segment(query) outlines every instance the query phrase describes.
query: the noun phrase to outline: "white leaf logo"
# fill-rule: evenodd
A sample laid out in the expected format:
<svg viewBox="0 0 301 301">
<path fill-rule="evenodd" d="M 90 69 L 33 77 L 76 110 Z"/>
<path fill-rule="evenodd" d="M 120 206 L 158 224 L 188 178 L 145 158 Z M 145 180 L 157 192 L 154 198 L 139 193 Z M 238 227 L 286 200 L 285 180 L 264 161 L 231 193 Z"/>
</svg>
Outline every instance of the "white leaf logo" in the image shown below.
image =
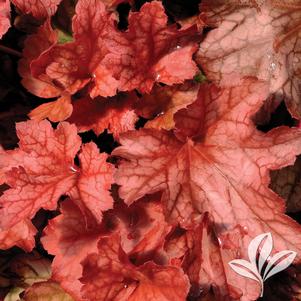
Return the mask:
<svg viewBox="0 0 301 301">
<path fill-rule="evenodd" d="M 270 257 L 273 247 L 273 241 L 271 233 L 264 233 L 254 238 L 250 243 L 248 249 L 248 253 L 249 261 L 242 259 L 236 259 L 229 262 L 230 267 L 237 273 L 242 276 L 259 282 L 261 289 L 261 297 L 263 296 L 263 292 L 264 288 L 263 284 L 265 280 L 269 278 L 275 274 L 287 268 L 294 260 L 297 254 L 296 252 L 288 250 L 282 251 L 277 253 L 272 257 Z M 263 268 L 266 263 L 266 266 L 263 270 Z"/>
</svg>

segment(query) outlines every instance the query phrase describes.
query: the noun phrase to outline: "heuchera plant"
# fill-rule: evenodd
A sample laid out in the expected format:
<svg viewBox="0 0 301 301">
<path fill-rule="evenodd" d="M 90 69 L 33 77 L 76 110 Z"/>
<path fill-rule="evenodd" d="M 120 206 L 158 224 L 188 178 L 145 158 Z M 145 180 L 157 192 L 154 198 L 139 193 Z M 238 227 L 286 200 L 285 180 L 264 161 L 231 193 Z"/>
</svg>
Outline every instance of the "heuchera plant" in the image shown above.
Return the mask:
<svg viewBox="0 0 301 301">
<path fill-rule="evenodd" d="M 0 0 L 0 50 L 15 58 L 23 95 L 35 95 L 28 116 L 14 126 L 19 144 L 7 146 L 3 140 L 0 150 L 0 279 L 0 300 L 48 301 L 146 301 L 257 300 L 262 292 L 259 283 L 234 272 L 228 262 L 248 256 L 248 247 L 253 238 L 266 232 L 273 237 L 273 254 L 287 249 L 297 253 L 292 267 L 267 282 L 264 296 L 266 300 L 301 300 L 301 230 L 297 213 L 301 211 L 300 182 L 300 161 L 295 165 L 296 156 L 301 154 L 301 130 L 297 122 L 301 117 L 301 1 L 251 0 L 156 1 L 98 0 Z M 10 34 L 18 39 L 16 45 L 21 51 L 5 46 Z M 281 121 L 286 113 L 292 122 L 290 127 Z M 286 214 L 295 211 L 294 219 Z"/>
</svg>

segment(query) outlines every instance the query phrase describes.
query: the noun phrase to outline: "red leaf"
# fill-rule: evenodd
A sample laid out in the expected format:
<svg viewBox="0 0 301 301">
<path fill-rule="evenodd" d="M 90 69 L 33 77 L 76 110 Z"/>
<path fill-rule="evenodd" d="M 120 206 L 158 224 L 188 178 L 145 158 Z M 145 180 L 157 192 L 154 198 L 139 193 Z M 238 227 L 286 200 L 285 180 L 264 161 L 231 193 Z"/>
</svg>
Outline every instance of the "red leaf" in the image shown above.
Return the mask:
<svg viewBox="0 0 301 301">
<path fill-rule="evenodd" d="M 76 14 L 72 22 L 74 42 L 56 45 L 47 51 L 37 60 L 32 65 L 32 71 L 35 77 L 48 76 L 66 91 L 72 94 L 76 92 L 90 82 L 91 86 L 90 94 L 93 98 L 99 95 L 104 96 L 111 96 L 115 95 L 117 87 L 117 81 L 102 62 L 108 51 L 106 46 L 106 42 L 110 37 L 114 29 L 113 25 L 114 19 L 112 15 L 108 14 L 103 3 L 96 0 L 79 0 L 76 6 Z"/>
<path fill-rule="evenodd" d="M 238 1 L 215 1 L 210 0 L 202 2 L 201 10 L 207 14 L 207 21 L 213 26 L 218 28 L 208 33 L 201 45 L 196 59 L 201 65 L 210 80 L 221 81 L 226 85 L 231 84 L 227 80 L 228 74 L 235 74 L 239 78 L 243 76 L 256 76 L 260 79 L 269 81 L 271 93 L 284 94 L 289 109 L 294 116 L 300 117 L 301 112 L 300 97 L 300 60 L 298 59 L 300 44 L 301 11 L 300 1 L 281 2 L 277 1 L 243 1 L 243 4 Z"/>
<path fill-rule="evenodd" d="M 10 27 L 10 4 L 9 0 L 0 0 L 0 40 L 2 37 L 7 31 Z"/>
<path fill-rule="evenodd" d="M 21 153 L 23 154 L 23 161 L 20 167 L 11 169 L 7 174 L 7 182 L 12 188 L 6 191 L 0 200 L 2 207 L 1 212 L 4 216 L 1 220 L 1 226 L 7 228 L 17 223 L 25 218 L 32 218 L 37 211 L 41 208 L 52 210 L 56 208 L 56 203 L 59 197 L 74 186 L 76 179 L 76 175 L 72 170 L 73 160 L 80 147 L 80 140 L 77 134 L 76 127 L 63 122 L 54 132 L 50 123 L 46 121 L 38 123 L 32 121 L 17 123 L 17 134 L 20 140 L 19 144 Z"/>
<path fill-rule="evenodd" d="M 66 120 L 72 114 L 73 108 L 72 104 L 71 103 L 71 96 L 67 94 L 68 95 L 64 95 L 56 100 L 51 102 L 45 103 L 39 106 L 30 112 L 28 115 L 31 119 L 39 121 L 47 118 L 51 121 L 54 122 L 58 122 L 64 120 Z"/>
<path fill-rule="evenodd" d="M 116 9 L 117 6 L 122 3 L 127 3 L 127 2 L 131 3 L 134 1 L 130 0 L 100 0 L 106 5 L 107 9 L 112 10 Z"/>
<path fill-rule="evenodd" d="M 22 78 L 22 84 L 28 91 L 37 96 L 44 98 L 50 98 L 60 96 L 57 100 L 40 105 L 29 113 L 29 118 L 39 121 L 47 118 L 54 122 L 62 121 L 68 118 L 72 112 L 71 97 L 68 93 L 64 93 L 61 88 L 57 86 L 51 78 L 45 74 L 38 79 L 32 76 L 30 68 L 31 64 L 38 60 L 41 54 L 54 46 L 57 42 L 57 33 L 52 29 L 49 18 L 38 30 L 36 33 L 28 37 L 25 41 L 25 46 L 23 50 L 23 57 L 19 62 L 18 71 Z"/>
<path fill-rule="evenodd" d="M 60 0 L 12 0 L 12 3 L 20 10 L 22 14 L 29 14 L 33 15 L 36 19 L 43 20 L 50 16 L 54 15 L 56 11 L 58 4 L 62 1 Z"/>
<path fill-rule="evenodd" d="M 45 249 L 51 254 L 55 256 L 52 266 L 52 278 L 60 283 L 62 287 L 76 299 L 80 301 L 82 297 L 80 291 L 82 285 L 78 280 L 82 274 L 82 270 L 81 261 L 86 258 L 87 254 L 97 251 L 97 243 L 102 233 L 102 229 L 98 227 L 87 227 L 84 216 L 77 206 L 71 201 L 71 200 L 67 200 L 62 203 L 60 210 L 62 214 L 55 218 L 49 221 L 48 225 L 44 231 L 44 235 L 41 240 Z"/>
<path fill-rule="evenodd" d="M 137 88 L 142 92 L 149 92 L 156 81 L 168 84 L 181 83 L 186 79 L 192 78 L 198 70 L 192 59 L 192 55 L 197 49 L 196 37 L 197 31 L 195 26 L 179 31 L 174 27 L 167 27 L 167 18 L 161 3 L 155 2 L 145 4 L 139 13 L 131 13 L 129 20 L 129 30 L 123 33 L 116 30 L 114 23 L 114 18 L 106 12 L 105 7 L 100 1 L 90 0 L 80 0 L 76 7 L 76 15 L 73 21 L 73 29 L 75 42 L 55 46 L 45 53 L 36 61 L 32 65 L 33 75 L 38 77 L 45 73 L 58 83 L 67 91 L 72 94 L 90 82 L 90 96 L 93 98 L 99 95 L 104 96 L 112 96 L 116 93 L 116 89 L 127 91 Z M 144 32 L 144 35 L 139 36 L 139 32 Z"/>
<path fill-rule="evenodd" d="M 135 129 L 135 124 L 138 118 L 133 109 L 133 103 L 137 100 L 136 94 L 132 93 L 126 96 L 119 95 L 109 99 L 99 98 L 101 97 L 92 100 L 90 97 L 82 98 L 74 102 L 73 107 L 73 112 L 68 121 L 76 124 L 80 132 L 87 131 L 91 129 L 98 135 L 108 128 L 108 132 L 112 133 L 117 140 L 120 133 Z"/>
<path fill-rule="evenodd" d="M 198 69 L 192 59 L 192 55 L 198 48 L 195 38 L 197 32 L 196 27 L 191 27 L 186 30 L 178 31 L 174 26 L 167 26 L 167 19 L 162 3 L 154 0 L 153 2 L 144 4 L 139 12 L 130 13 L 128 30 L 124 33 L 116 35 L 115 39 L 110 45 L 110 53 L 105 59 L 109 68 L 114 70 L 115 77 L 119 79 L 119 89 L 123 91 L 138 89 L 141 93 L 150 92 L 155 82 L 161 82 L 170 85 L 183 82 L 187 79 L 191 79 L 196 73 Z"/>
<path fill-rule="evenodd" d="M 0 248 L 1 250 L 5 250 L 10 248 L 14 246 L 18 246 L 27 252 L 33 251 L 32 250 L 35 246 L 35 239 L 34 237 L 37 231 L 36 229 L 29 220 L 23 220 L 13 226 L 9 229 L 0 231 Z"/>
<path fill-rule="evenodd" d="M 44 98 L 50 98 L 58 96 L 61 94 L 61 90 L 53 84 L 50 78 L 46 76 L 40 79 L 34 78 L 31 74 L 30 65 L 32 61 L 36 59 L 45 51 L 53 46 L 57 41 L 57 34 L 52 28 L 49 20 L 39 27 L 37 33 L 31 35 L 25 40 L 22 59 L 19 62 L 18 71 L 22 78 L 22 83 L 25 88 L 30 92 L 35 95 Z"/>
<path fill-rule="evenodd" d="M 176 85 L 169 87 L 167 86 L 163 87 L 155 86 L 151 94 L 145 94 L 137 104 L 136 107 L 136 112 L 145 118 L 151 118 L 155 117 L 154 119 L 147 122 L 145 126 L 146 128 L 150 128 L 163 129 L 169 130 L 174 128 L 174 121 L 173 117 L 176 112 L 181 109 L 186 107 L 190 104 L 196 100 L 199 87 L 199 85 L 191 82 L 186 83 L 181 85 Z"/>
<path fill-rule="evenodd" d="M 22 164 L 24 158 L 24 154 L 22 151 L 18 150 L 11 150 L 5 151 L 0 145 L 0 185 L 1 185 L 6 182 L 7 182 L 6 176 L 6 172 L 10 171 L 13 167 L 17 167 Z"/>
<path fill-rule="evenodd" d="M 78 280 L 82 274 L 82 270 L 81 261 L 90 253 L 97 252 L 97 243 L 99 238 L 110 231 L 121 232 L 121 244 L 126 253 L 137 263 L 141 264 L 157 255 L 161 255 L 164 239 L 170 228 L 165 221 L 161 204 L 154 198 L 145 198 L 130 207 L 120 204 L 105 216 L 103 224 L 100 226 L 91 220 L 87 220 L 79 208 L 75 203 L 69 200 L 63 202 L 61 208 L 62 214 L 50 221 L 44 232 L 44 236 L 42 239 L 43 246 L 49 253 L 56 256 L 53 262 L 52 269 L 52 278 L 60 283 L 63 288 L 76 299 L 81 299 L 82 297 L 80 292 L 81 284 Z"/>
<path fill-rule="evenodd" d="M 113 235 L 101 239 L 98 244 L 98 253 L 90 254 L 83 263 L 83 276 L 81 281 L 84 285 L 82 290 L 84 295 L 88 300 L 95 301 L 99 301 L 104 300 L 109 301 L 118 300 L 136 301 L 140 300 L 151 301 L 155 300 L 162 301 L 174 300 L 177 301 L 182 301 L 186 300 L 186 296 L 189 288 L 189 284 L 185 275 L 179 268 L 170 266 L 161 266 L 157 265 L 152 262 L 148 262 L 141 266 L 137 267 L 130 263 L 126 255 L 120 245 L 120 240 L 118 235 Z"/>
<path fill-rule="evenodd" d="M 146 129 L 121 135 L 120 142 L 122 146 L 114 150 L 112 154 L 124 157 L 127 161 L 122 162 L 116 174 L 117 184 L 121 185 L 120 195 L 128 205 L 146 194 L 163 191 L 162 201 L 164 202 L 166 216 L 170 222 L 182 224 L 186 228 L 194 227 L 199 224 L 202 213 L 207 212 L 214 218 L 216 236 L 223 242 L 223 248 L 230 248 L 233 259 L 239 251 L 242 255 L 247 249 L 249 241 L 260 233 L 271 232 L 275 239 L 275 249 L 301 250 L 300 226 L 284 214 L 284 201 L 269 189 L 269 170 L 276 169 L 293 163 L 296 155 L 301 151 L 301 131 L 295 128 L 279 127 L 265 134 L 257 131 L 250 118 L 260 107 L 267 94 L 268 87 L 261 82 L 248 78 L 235 87 L 220 89 L 213 85 L 202 85 L 198 100 L 194 103 L 176 114 L 177 137 L 171 132 Z M 238 228 L 245 229 L 246 234 L 237 233 Z M 180 124 L 177 116 L 182 116 Z"/>
<path fill-rule="evenodd" d="M 113 166 L 107 163 L 106 164 L 107 154 L 104 153 L 100 154 L 96 144 L 91 142 L 82 146 L 82 150 L 79 156 L 81 164 L 81 171 L 78 179 L 77 186 L 80 198 L 83 202 L 84 206 L 89 210 L 92 215 L 97 221 L 101 221 L 103 212 L 109 209 L 113 208 L 113 200 L 109 191 L 113 182 Z"/>
<path fill-rule="evenodd" d="M 162 263 L 163 247 L 166 235 L 171 231 L 171 226 L 167 224 L 164 217 L 162 204 L 159 202 L 160 198 L 160 194 L 149 197 L 145 197 L 128 207 L 122 202 L 121 202 L 115 206 L 113 211 L 109 212 L 111 215 L 111 220 L 113 221 L 117 220 L 117 226 L 114 231 L 120 231 L 121 241 L 121 245 L 123 249 L 135 264 L 142 264 L 148 260 L 158 261 L 158 263 Z"/>
<path fill-rule="evenodd" d="M 228 249 L 220 245 L 214 233 L 214 225 L 209 221 L 208 216 L 205 216 L 201 224 L 194 230 L 189 231 L 185 234 L 187 243 L 187 248 L 182 265 L 183 269 L 188 276 L 192 285 L 190 292 L 190 296 L 195 298 L 209 295 L 210 291 L 213 292 L 215 300 L 241 300 L 241 297 L 251 300 L 255 300 L 258 296 L 260 288 L 256 282 L 250 282 L 235 273 L 233 273 L 228 263 L 233 255 L 233 253 Z M 238 253 L 236 256 L 240 256 Z"/>
<path fill-rule="evenodd" d="M 70 193 L 77 188 L 82 199 L 84 208 L 95 218 L 100 222 L 102 215 L 102 210 L 106 210 L 112 207 L 112 200 L 107 190 L 111 186 L 112 168 L 106 161 L 106 155 L 98 153 L 97 147 L 92 143 L 87 144 L 82 147 L 82 151 L 80 155 L 81 167 L 80 171 L 74 164 L 74 158 L 80 147 L 81 142 L 75 126 L 68 123 L 61 123 L 56 130 L 53 130 L 50 123 L 46 121 L 37 122 L 33 121 L 28 121 L 17 124 L 17 133 L 20 140 L 19 145 L 19 150 L 15 150 L 12 154 L 18 153 L 18 160 L 24 159 L 17 166 L 6 172 L 6 182 L 12 187 L 6 190 L 0 200 L 2 206 L 1 213 L 3 216 L 0 223 L 2 228 L 6 229 L 27 218 L 31 219 L 40 208 L 51 210 L 56 209 L 59 197 L 64 194 Z"/>
<path fill-rule="evenodd" d="M 186 233 L 187 231 L 179 227 L 175 227 L 166 238 L 166 240 L 164 246 L 164 250 L 168 259 L 168 262 L 173 265 L 177 266 L 181 266 L 184 256 L 186 253 L 190 242 L 188 242 Z"/>
</svg>

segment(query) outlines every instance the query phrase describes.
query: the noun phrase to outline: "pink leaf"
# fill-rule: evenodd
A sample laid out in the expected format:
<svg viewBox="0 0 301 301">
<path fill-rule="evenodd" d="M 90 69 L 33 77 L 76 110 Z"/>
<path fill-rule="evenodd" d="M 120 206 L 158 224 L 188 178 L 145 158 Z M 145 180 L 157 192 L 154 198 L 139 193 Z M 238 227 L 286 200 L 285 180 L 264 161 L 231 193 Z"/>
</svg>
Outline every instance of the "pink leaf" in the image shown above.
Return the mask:
<svg viewBox="0 0 301 301">
<path fill-rule="evenodd" d="M 0 40 L 2 37 L 7 31 L 10 27 L 10 4 L 9 0 L 0 0 Z"/>
<path fill-rule="evenodd" d="M 201 44 L 196 60 L 200 63 L 209 79 L 220 82 L 225 86 L 233 84 L 227 80 L 230 74 L 235 75 L 238 81 L 242 76 L 255 76 L 269 82 L 270 93 L 282 94 L 290 111 L 294 116 L 299 117 L 301 113 L 300 96 L 300 62 L 298 58 L 300 45 L 301 10 L 300 1 L 283 2 L 279 1 L 242 1 L 225 1 L 210 0 L 202 2 L 201 10 L 206 13 L 207 22 L 217 28 L 211 31 Z"/>
</svg>

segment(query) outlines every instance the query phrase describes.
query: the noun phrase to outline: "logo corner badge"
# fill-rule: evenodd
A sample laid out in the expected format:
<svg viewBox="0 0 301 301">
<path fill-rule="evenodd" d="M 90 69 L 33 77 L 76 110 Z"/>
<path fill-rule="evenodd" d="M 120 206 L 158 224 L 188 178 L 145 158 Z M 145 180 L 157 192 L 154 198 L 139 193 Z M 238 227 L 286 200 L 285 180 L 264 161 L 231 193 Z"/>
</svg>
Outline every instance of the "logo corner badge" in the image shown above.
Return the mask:
<svg viewBox="0 0 301 301">
<path fill-rule="evenodd" d="M 229 262 L 230 267 L 238 274 L 244 277 L 257 281 L 260 285 L 261 289 L 261 293 L 260 297 L 264 296 L 263 295 L 264 287 L 264 281 L 276 274 L 282 271 L 292 264 L 297 254 L 295 251 L 287 250 L 281 251 L 271 256 L 271 254 L 273 247 L 273 241 L 271 233 L 267 232 L 259 235 L 254 238 L 250 243 L 248 247 L 248 253 L 249 261 L 244 259 L 236 259 Z"/>
</svg>

